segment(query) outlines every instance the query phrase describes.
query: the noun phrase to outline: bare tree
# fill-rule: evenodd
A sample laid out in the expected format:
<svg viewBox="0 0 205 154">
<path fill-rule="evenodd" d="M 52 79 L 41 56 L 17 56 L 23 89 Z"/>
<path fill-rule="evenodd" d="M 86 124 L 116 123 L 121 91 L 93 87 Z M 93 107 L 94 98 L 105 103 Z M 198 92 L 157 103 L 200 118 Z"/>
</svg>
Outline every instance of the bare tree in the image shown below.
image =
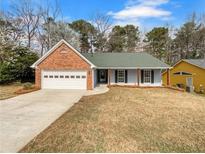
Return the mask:
<svg viewBox="0 0 205 154">
<path fill-rule="evenodd" d="M 12 31 L 11 30 L 11 23 L 10 23 L 6 20 L 5 15 L 3 12 L 0 12 L 0 45 L 1 45 L 0 47 L 4 44 L 9 40 L 9 33 L 10 35 Z"/>
<path fill-rule="evenodd" d="M 62 21 L 58 21 L 60 22 L 57 22 L 51 25 L 51 43 L 52 47 L 54 45 L 62 39 L 66 40 L 68 42 L 77 49 L 81 48 L 80 47 L 80 34 L 79 34 L 76 32 L 71 28 L 70 27 L 68 23 Z"/>
<path fill-rule="evenodd" d="M 201 51 L 200 49 L 201 54 L 205 60 L 205 13 L 203 13 L 200 17 L 201 28 L 199 33 L 202 39 L 201 40 L 200 47 Z"/>
<path fill-rule="evenodd" d="M 58 0 L 54 0 L 56 1 L 52 4 L 49 0 L 46 0 L 45 6 L 41 6 L 40 8 L 42 13 L 42 17 L 43 23 L 42 27 L 45 33 L 44 38 L 44 43 L 46 44 L 45 47 L 46 45 L 46 50 L 50 49 L 52 45 L 51 38 L 52 24 L 54 24 L 59 16 L 60 16 L 62 12 L 61 11 L 61 10 Z"/>
<path fill-rule="evenodd" d="M 13 10 L 13 12 L 12 12 L 16 18 L 17 19 L 20 21 L 21 21 L 19 26 L 21 26 L 25 34 L 25 38 L 26 38 L 28 42 L 27 45 L 30 49 L 31 45 L 31 42 L 34 37 L 36 33 L 37 29 L 38 28 L 41 15 L 40 11 L 39 11 L 37 6 L 36 4 L 34 5 L 32 0 L 19 0 L 14 2 L 13 2 L 12 6 Z"/>
<path fill-rule="evenodd" d="M 94 14 L 94 16 L 92 18 L 92 22 L 95 27 L 96 27 L 97 31 L 103 34 L 104 34 L 109 31 L 112 27 L 111 20 L 110 21 L 110 16 L 104 14 L 97 12 L 99 13 Z"/>
<path fill-rule="evenodd" d="M 173 64 L 174 63 L 178 60 L 178 56 L 174 48 L 174 45 L 173 40 L 175 37 L 176 29 L 172 24 L 168 23 L 167 22 L 165 26 L 168 30 L 168 35 L 166 37 L 165 52 L 166 50 L 165 54 L 165 58 L 164 61 L 169 64 Z"/>
<path fill-rule="evenodd" d="M 19 27 L 20 21 L 14 18 L 11 17 L 13 16 L 8 16 L 10 15 L 3 12 L 0 12 L 0 39 L 1 45 L 6 44 L 13 44 L 17 45 L 20 44 L 20 39 L 23 34 L 22 29 Z"/>
<path fill-rule="evenodd" d="M 45 4 L 45 6 L 40 6 L 41 14 L 41 23 L 37 30 L 38 32 L 36 37 L 39 43 L 41 53 L 40 51 L 40 54 L 41 56 L 60 40 L 63 39 L 67 40 L 70 43 L 75 47 L 78 48 L 79 46 L 79 35 L 70 28 L 69 24 L 63 21 L 63 16 L 61 19 L 61 15 L 62 15 L 60 6 L 58 2 L 58 0 L 55 0 L 54 3 L 51 3 L 51 1 L 47 0 Z"/>
<path fill-rule="evenodd" d="M 23 33 L 24 33 L 22 29 L 19 25 L 21 24 L 21 20 L 19 19 L 11 18 L 10 16 L 9 21 L 10 22 L 12 23 L 12 32 L 13 30 L 12 36 L 12 40 L 16 42 L 21 43 L 19 40 L 20 40 L 21 37 L 22 39 Z"/>
<path fill-rule="evenodd" d="M 112 27 L 112 22 L 111 24 L 110 16 L 100 13 L 95 13 L 97 14 L 94 14 L 91 20 L 93 25 L 94 25 L 97 31 L 95 38 L 96 41 L 95 46 L 97 49 L 98 50 L 102 52 L 105 52 L 105 48 L 107 40 L 108 33 L 109 33 Z"/>
<path fill-rule="evenodd" d="M 40 48 L 40 56 L 42 57 L 44 54 L 44 52 L 46 48 L 46 37 L 44 33 L 40 27 L 39 29 L 38 27 L 37 34 L 36 38 L 39 44 Z"/>
</svg>

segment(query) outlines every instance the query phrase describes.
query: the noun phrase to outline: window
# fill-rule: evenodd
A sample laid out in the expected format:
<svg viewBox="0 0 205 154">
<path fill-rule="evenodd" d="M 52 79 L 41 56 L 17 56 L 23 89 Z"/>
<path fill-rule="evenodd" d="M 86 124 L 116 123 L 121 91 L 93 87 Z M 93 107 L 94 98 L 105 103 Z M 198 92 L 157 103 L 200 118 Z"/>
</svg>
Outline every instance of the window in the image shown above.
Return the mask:
<svg viewBox="0 0 205 154">
<path fill-rule="evenodd" d="M 144 83 L 151 83 L 151 70 L 144 70 Z"/>
<path fill-rule="evenodd" d="M 124 83 L 125 81 L 125 70 L 118 70 L 118 80 L 116 80 L 120 83 Z"/>
<path fill-rule="evenodd" d="M 44 78 L 48 78 L 48 75 L 44 75 Z"/>
<path fill-rule="evenodd" d="M 58 75 L 55 75 L 54 78 L 58 78 Z"/>
<path fill-rule="evenodd" d="M 172 74 L 176 75 L 193 75 L 191 73 L 185 72 L 176 72 Z"/>
<path fill-rule="evenodd" d="M 87 77 L 85 76 L 81 76 L 82 79 L 83 77 L 83 79 Z"/>
<path fill-rule="evenodd" d="M 49 78 L 53 78 L 53 75 L 49 75 Z"/>
<path fill-rule="evenodd" d="M 75 78 L 74 74 L 73 76 L 72 74 L 71 78 Z"/>
<path fill-rule="evenodd" d="M 67 76 L 66 74 L 65 78 L 69 78 L 68 74 Z"/>
<path fill-rule="evenodd" d="M 62 75 L 60 75 L 60 78 L 64 78 L 64 76 Z"/>
<path fill-rule="evenodd" d="M 80 77 L 81 76 L 77 76 L 75 77 L 79 79 Z"/>
<path fill-rule="evenodd" d="M 191 73 L 183 72 L 182 71 L 182 75 L 193 75 Z"/>
<path fill-rule="evenodd" d="M 179 72 L 177 72 L 172 74 L 176 75 L 180 75 L 182 73 Z"/>
</svg>

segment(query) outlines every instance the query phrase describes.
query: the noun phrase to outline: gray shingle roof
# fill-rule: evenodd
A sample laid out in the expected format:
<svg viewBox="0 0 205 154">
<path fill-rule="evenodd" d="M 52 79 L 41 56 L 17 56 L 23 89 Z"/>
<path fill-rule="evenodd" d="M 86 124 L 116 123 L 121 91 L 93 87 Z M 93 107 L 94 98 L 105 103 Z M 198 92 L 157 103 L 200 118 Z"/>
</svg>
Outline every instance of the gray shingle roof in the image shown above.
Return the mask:
<svg viewBox="0 0 205 154">
<path fill-rule="evenodd" d="M 200 67 L 205 69 L 205 59 L 185 59 L 183 60 L 191 64 L 196 65 Z"/>
<path fill-rule="evenodd" d="M 170 66 L 166 64 L 154 57 L 148 54 L 143 52 L 138 52 L 140 53 L 93 53 L 95 54 L 87 53 L 83 53 L 81 54 L 95 65 L 95 66 L 100 67 L 111 68 L 118 67 L 127 68 L 125 67 L 143 68 L 169 68 Z"/>
</svg>

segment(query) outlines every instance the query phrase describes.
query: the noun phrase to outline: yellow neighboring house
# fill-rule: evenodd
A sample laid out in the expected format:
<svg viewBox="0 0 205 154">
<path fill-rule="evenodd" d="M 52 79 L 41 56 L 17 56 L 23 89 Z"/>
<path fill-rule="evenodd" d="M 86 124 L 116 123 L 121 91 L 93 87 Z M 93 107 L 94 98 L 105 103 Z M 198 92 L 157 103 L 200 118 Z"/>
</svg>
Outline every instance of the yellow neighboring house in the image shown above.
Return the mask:
<svg viewBox="0 0 205 154">
<path fill-rule="evenodd" d="M 183 88 L 189 91 L 194 91 L 198 92 L 205 93 L 205 59 L 183 59 L 178 62 L 170 69 L 169 74 L 170 78 L 169 81 L 171 86 L 175 86 Z M 167 71 L 162 74 L 162 78 L 163 84 L 164 85 L 166 86 L 168 81 L 167 80 Z"/>
</svg>

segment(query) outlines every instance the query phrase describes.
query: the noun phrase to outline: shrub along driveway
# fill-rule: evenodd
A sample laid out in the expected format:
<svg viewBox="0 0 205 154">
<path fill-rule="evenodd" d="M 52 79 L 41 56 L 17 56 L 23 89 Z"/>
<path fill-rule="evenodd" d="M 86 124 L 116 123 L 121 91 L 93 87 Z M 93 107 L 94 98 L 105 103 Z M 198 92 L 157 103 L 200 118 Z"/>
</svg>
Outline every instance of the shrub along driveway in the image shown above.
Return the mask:
<svg viewBox="0 0 205 154">
<path fill-rule="evenodd" d="M 124 88 L 120 88 L 114 87 L 107 93 L 99 95 L 84 97 L 44 131 L 30 142 L 27 146 L 22 149 L 21 152 L 205 152 L 205 98 L 190 94 L 167 89 L 146 89 Z"/>
<path fill-rule="evenodd" d="M 82 97 L 85 91 L 81 90 L 40 90 L 38 91 L 22 95 L 9 99 L 0 101 L 0 152 L 16 152 L 22 148 L 26 144 L 38 134 L 47 127 L 67 110 L 76 102 Z"/>
</svg>

